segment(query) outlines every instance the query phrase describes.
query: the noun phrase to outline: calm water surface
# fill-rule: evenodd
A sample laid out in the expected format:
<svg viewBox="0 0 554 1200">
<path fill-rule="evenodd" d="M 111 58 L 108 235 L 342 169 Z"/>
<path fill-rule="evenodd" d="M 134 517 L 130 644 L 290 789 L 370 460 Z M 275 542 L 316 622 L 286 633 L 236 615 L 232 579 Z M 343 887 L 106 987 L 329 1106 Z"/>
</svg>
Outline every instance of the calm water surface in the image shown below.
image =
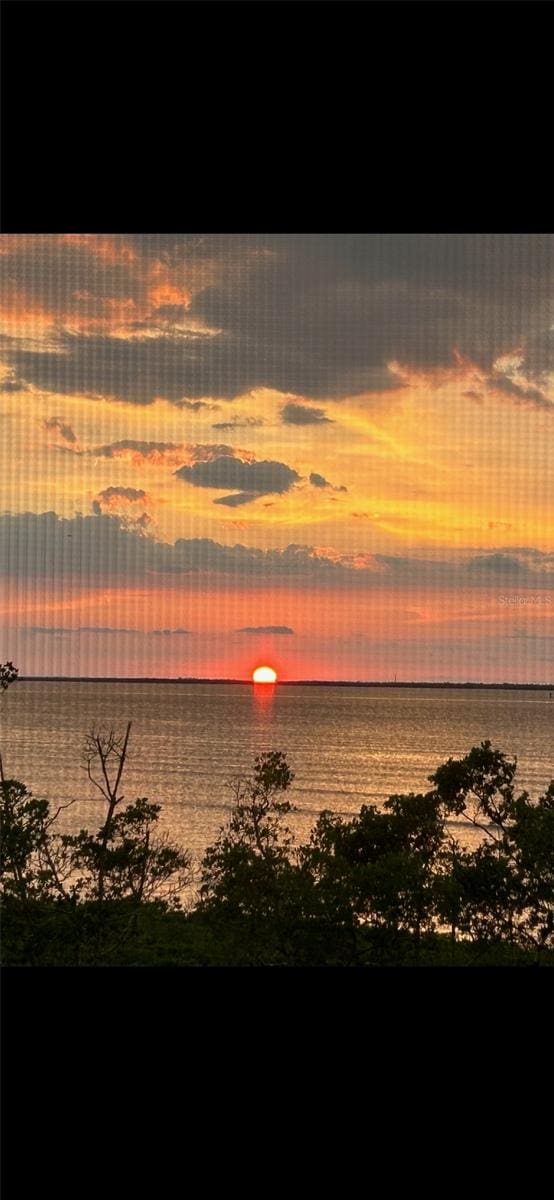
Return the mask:
<svg viewBox="0 0 554 1200">
<path fill-rule="evenodd" d="M 228 781 L 239 773 L 248 773 L 254 754 L 274 748 L 285 752 L 296 777 L 290 797 L 300 811 L 294 821 L 296 836 L 305 836 L 320 811 L 328 808 L 346 814 L 357 812 L 363 803 L 380 803 L 391 794 L 427 789 L 427 776 L 449 756 L 458 757 L 486 738 L 510 756 L 517 755 L 519 785 L 536 797 L 554 775 L 554 704 L 544 692 L 457 691 L 448 689 L 390 689 L 322 686 L 265 688 L 233 684 L 18 682 L 3 696 L 1 744 L 5 773 L 23 781 L 34 793 L 56 802 L 77 801 L 64 816 L 65 828 L 74 829 L 101 821 L 103 807 L 82 768 L 82 740 L 93 724 L 124 726 L 128 720 L 133 722 L 124 794 L 128 802 L 141 795 L 162 804 L 162 827 L 199 855 L 229 816 L 231 797 Z"/>
</svg>

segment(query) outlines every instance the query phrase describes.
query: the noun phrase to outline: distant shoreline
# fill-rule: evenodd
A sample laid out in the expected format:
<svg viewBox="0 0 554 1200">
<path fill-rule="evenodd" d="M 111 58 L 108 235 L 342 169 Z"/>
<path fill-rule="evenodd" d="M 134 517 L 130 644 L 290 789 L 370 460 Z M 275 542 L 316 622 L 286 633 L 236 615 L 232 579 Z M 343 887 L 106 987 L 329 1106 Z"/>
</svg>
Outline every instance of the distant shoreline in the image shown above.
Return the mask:
<svg viewBox="0 0 554 1200">
<path fill-rule="evenodd" d="M 315 680 L 278 680 L 278 687 L 297 686 L 316 686 L 366 688 L 443 689 L 487 690 L 519 690 L 554 691 L 554 684 L 501 682 L 503 683 L 417 681 L 365 681 Z M 254 685 L 251 680 L 224 678 L 174 677 L 98 677 L 58 676 L 19 676 L 18 682 L 119 683 L 206 684 L 238 684 L 246 686 L 276 686 L 274 685 Z"/>
</svg>

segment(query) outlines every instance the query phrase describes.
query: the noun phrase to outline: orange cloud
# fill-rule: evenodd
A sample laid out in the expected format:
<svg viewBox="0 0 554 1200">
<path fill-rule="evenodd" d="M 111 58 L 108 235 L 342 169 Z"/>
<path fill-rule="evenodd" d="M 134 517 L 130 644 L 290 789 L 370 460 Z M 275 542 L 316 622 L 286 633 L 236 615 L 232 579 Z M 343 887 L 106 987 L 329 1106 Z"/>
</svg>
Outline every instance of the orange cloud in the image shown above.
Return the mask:
<svg viewBox="0 0 554 1200">
<path fill-rule="evenodd" d="M 164 261 L 141 256 L 123 237 L 91 234 L 68 234 L 64 235 L 5 235 L 0 244 L 0 258 L 14 261 L 13 273 L 8 270 L 3 280 L 0 307 L 0 319 L 4 333 L 14 337 L 30 336 L 37 338 L 67 329 L 75 333 L 126 336 L 121 322 L 130 319 L 146 322 L 152 315 L 152 310 L 167 305 L 189 308 L 192 292 L 188 286 L 174 277 L 174 269 Z M 73 274 L 84 283 L 70 290 L 64 281 Z M 54 286 L 48 288 L 41 286 L 46 275 L 50 276 Z M 23 282 L 15 283 L 14 276 Z"/>
<path fill-rule="evenodd" d="M 172 305 L 182 306 L 186 308 L 190 305 L 191 297 L 191 292 L 184 288 L 177 286 L 167 281 L 157 283 L 149 289 L 149 298 L 154 307 L 158 307 L 166 305 Z"/>
</svg>

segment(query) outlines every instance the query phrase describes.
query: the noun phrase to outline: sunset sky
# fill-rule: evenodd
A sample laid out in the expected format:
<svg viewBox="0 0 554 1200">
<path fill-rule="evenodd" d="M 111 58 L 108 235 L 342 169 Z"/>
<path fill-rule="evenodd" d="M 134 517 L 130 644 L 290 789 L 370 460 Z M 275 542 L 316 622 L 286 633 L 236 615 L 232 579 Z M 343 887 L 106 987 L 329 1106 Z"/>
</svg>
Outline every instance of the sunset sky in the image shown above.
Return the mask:
<svg viewBox="0 0 554 1200">
<path fill-rule="evenodd" d="M 282 679 L 554 681 L 554 373 L 552 363 L 552 238 L 535 235 L 3 235 L 0 241 L 0 568 L 2 574 L 0 660 L 12 659 L 24 674 L 247 677 L 259 662 L 273 665 Z"/>
</svg>

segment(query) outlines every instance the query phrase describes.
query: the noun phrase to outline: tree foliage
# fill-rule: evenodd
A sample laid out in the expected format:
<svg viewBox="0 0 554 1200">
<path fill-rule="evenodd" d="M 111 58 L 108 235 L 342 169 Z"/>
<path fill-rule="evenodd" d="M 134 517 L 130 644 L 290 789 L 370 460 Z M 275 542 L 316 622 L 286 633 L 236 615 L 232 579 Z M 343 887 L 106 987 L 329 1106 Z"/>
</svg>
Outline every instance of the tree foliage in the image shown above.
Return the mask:
<svg viewBox="0 0 554 1200">
<path fill-rule="evenodd" d="M 122 933 L 118 928 L 116 946 L 132 930 L 139 906 L 154 901 L 167 909 L 178 909 L 191 875 L 191 855 L 156 830 L 162 807 L 143 797 L 123 807 L 122 781 L 128 748 L 131 725 L 123 732 L 93 730 L 86 740 L 85 759 L 88 777 L 98 788 L 106 803 L 106 816 L 96 834 L 84 829 L 73 835 L 60 831 L 58 817 L 74 801 L 53 810 L 47 800 L 33 797 L 20 781 L 2 779 L 0 786 L 0 895 L 5 909 L 16 904 L 27 928 L 35 906 L 55 906 L 69 925 L 70 937 L 79 942 L 83 929 L 92 946 L 92 961 L 103 958 L 109 948 L 109 908 L 124 903 L 131 917 Z M 85 909 L 89 920 L 81 920 Z"/>
<path fill-rule="evenodd" d="M 540 950 L 553 944 L 554 922 L 554 780 L 543 795 L 534 802 L 525 791 L 516 796 L 515 779 L 517 764 L 485 741 L 460 760 L 450 759 L 431 776 L 446 817 L 454 815 L 481 832 L 483 839 L 472 853 L 465 852 L 453 838 L 443 858 L 447 887 L 443 887 L 443 903 L 437 907 L 440 914 L 456 910 L 459 929 L 478 939 L 507 938 L 511 944 L 530 945 Z M 445 909 L 444 896 L 449 898 Z"/>
<path fill-rule="evenodd" d="M 253 774 L 246 779 L 238 778 L 233 782 L 234 806 L 229 822 L 221 831 L 217 842 L 206 850 L 202 865 L 201 901 L 204 906 L 224 905 L 228 910 L 237 913 L 261 916 L 274 916 L 282 890 L 284 876 L 289 874 L 292 833 L 284 819 L 295 810 L 290 802 L 282 797 L 292 783 L 294 776 L 282 752 L 270 752 L 255 757 Z"/>
<path fill-rule="evenodd" d="M 19 673 L 18 668 L 16 668 L 10 660 L 4 664 L 0 664 L 0 691 L 5 691 L 17 678 Z"/>
</svg>

